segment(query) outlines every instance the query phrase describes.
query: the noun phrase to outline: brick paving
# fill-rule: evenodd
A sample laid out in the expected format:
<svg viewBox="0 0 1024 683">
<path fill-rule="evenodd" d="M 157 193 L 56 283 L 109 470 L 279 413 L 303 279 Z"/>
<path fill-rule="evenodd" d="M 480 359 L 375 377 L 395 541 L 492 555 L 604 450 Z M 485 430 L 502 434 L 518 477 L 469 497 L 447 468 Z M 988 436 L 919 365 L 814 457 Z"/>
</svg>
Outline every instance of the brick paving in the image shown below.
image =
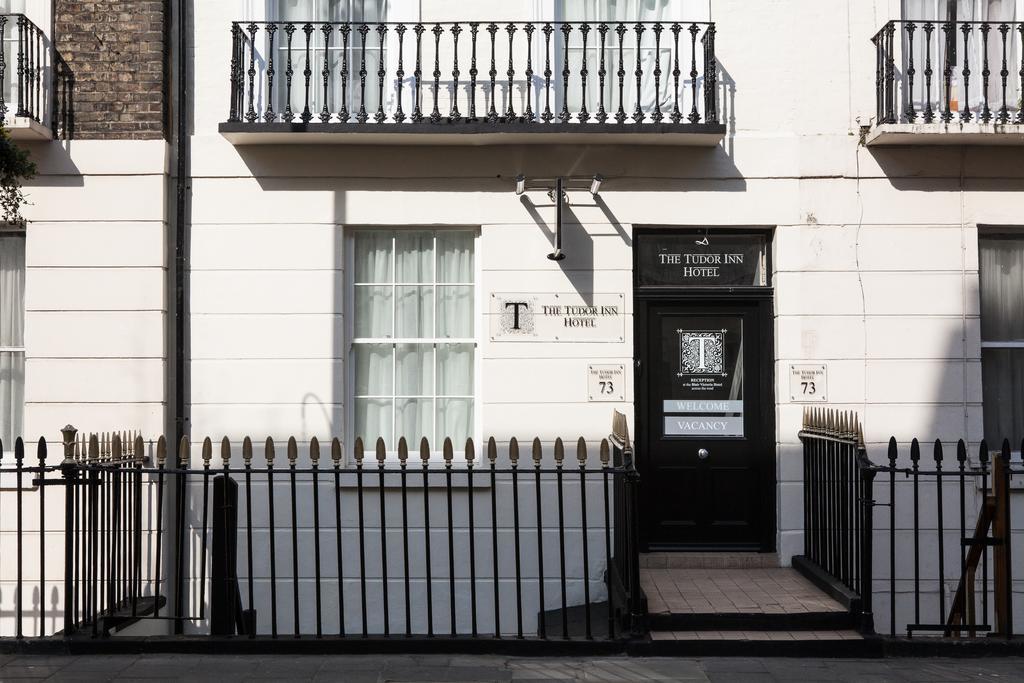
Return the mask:
<svg viewBox="0 0 1024 683">
<path fill-rule="evenodd" d="M 791 614 L 847 611 L 843 606 L 822 592 L 796 571 L 790 568 L 770 567 L 717 569 L 713 568 L 655 568 L 647 567 L 640 570 L 641 585 L 647 596 L 649 612 L 653 614 Z"/>
<path fill-rule="evenodd" d="M 429 681 L 446 681 L 452 683 L 525 683 L 545 681 L 599 681 L 641 683 L 647 681 L 767 681 L 840 681 L 844 682 L 879 681 L 1024 681 L 1024 658 L 960 659 L 886 659 L 882 660 L 787 658 L 634 658 L 622 657 L 588 658 L 520 658 L 485 656 L 325 656 L 141 655 L 54 657 L 9 655 L 0 657 L 0 680 L 102 681 L 107 680 L 174 680 L 231 682 L 236 681 L 339 681 L 355 683 L 419 683 Z"/>
</svg>

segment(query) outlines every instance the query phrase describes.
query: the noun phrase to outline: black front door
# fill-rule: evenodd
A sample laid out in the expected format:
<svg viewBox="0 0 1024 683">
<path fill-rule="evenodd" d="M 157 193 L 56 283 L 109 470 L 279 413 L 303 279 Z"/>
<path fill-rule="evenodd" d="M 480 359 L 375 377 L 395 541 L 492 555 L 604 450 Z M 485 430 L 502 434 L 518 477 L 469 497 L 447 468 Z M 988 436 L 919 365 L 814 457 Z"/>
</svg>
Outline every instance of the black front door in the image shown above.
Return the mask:
<svg viewBox="0 0 1024 683">
<path fill-rule="evenodd" d="M 638 325 L 642 327 L 638 415 L 639 461 L 643 495 L 644 529 L 648 548 L 723 548 L 770 549 L 773 524 L 772 489 L 774 460 L 771 439 L 770 375 L 772 368 L 769 301 L 715 300 L 640 301 Z"/>
</svg>

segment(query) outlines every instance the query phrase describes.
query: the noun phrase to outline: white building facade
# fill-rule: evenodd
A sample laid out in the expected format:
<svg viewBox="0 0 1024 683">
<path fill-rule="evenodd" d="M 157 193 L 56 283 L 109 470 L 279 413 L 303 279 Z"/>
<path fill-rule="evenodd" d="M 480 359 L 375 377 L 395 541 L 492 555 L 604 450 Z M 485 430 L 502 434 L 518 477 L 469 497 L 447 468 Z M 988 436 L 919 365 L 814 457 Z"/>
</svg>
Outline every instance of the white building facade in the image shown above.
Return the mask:
<svg viewBox="0 0 1024 683">
<path fill-rule="evenodd" d="M 2 438 L 44 435 L 56 443 L 66 422 L 88 431 L 138 429 L 147 438 L 180 430 L 197 445 L 205 438 L 295 440 L 304 459 L 312 439 L 339 439 L 350 467 L 357 436 L 371 449 L 379 437 L 395 459 L 399 440 L 455 443 L 541 439 L 548 454 L 555 439 L 598 441 L 609 433 L 613 409 L 627 414 L 641 480 L 641 547 L 650 551 L 735 550 L 776 553 L 782 567 L 804 551 L 803 458 L 798 434 L 805 409 L 826 406 L 859 413 L 869 457 L 883 463 L 889 438 L 979 442 L 1022 439 L 1018 308 L 1024 294 L 1024 115 L 1021 108 L 1024 5 L 1018 0 L 846 0 L 758 3 L 724 0 L 452 2 L 391 0 L 236 0 L 192 4 L 187 32 L 187 140 L 78 138 L 26 141 L 40 172 L 27 186 L 26 225 L 0 236 L 0 367 L 25 366 L 2 377 Z M 983 47 L 980 29 L 943 31 L 948 22 L 994 22 Z M 181 73 L 171 60 L 166 80 L 171 109 Z M 183 168 L 186 201 L 176 202 L 178 170 Z"/>
</svg>

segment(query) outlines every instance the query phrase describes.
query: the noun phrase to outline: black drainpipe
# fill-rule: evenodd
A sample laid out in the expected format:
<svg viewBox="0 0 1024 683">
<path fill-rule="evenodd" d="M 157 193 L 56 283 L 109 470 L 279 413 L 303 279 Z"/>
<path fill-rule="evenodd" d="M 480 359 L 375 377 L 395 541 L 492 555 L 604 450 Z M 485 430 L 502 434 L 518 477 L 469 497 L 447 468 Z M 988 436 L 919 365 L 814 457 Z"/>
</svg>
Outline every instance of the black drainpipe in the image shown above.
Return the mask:
<svg viewBox="0 0 1024 683">
<path fill-rule="evenodd" d="M 190 107 L 188 83 L 188 10 L 189 0 L 177 0 L 176 4 L 177 46 L 176 88 L 173 104 L 176 128 L 175 224 L 174 263 L 175 316 L 174 325 L 174 380 L 175 392 L 173 410 L 175 449 L 182 436 L 189 435 L 188 396 L 188 374 L 187 370 L 189 341 L 188 336 L 189 242 L 191 179 L 189 128 L 189 115 Z"/>
<path fill-rule="evenodd" d="M 174 178 L 175 206 L 174 235 L 174 375 L 173 430 L 175 439 L 169 450 L 176 467 L 182 467 L 177 458 L 179 441 L 190 433 L 188 410 L 188 364 L 189 350 L 188 317 L 189 279 L 189 243 L 191 176 L 189 126 L 190 104 L 188 82 L 188 40 L 189 0 L 170 0 L 169 5 L 177 10 L 174 19 L 177 30 L 175 89 L 172 98 L 172 114 L 174 118 L 176 172 Z M 177 524 L 176 534 L 175 563 L 172 569 L 175 579 L 174 590 L 174 633 L 180 635 L 183 631 L 185 555 L 186 489 L 184 476 L 175 478 L 174 518 Z"/>
</svg>

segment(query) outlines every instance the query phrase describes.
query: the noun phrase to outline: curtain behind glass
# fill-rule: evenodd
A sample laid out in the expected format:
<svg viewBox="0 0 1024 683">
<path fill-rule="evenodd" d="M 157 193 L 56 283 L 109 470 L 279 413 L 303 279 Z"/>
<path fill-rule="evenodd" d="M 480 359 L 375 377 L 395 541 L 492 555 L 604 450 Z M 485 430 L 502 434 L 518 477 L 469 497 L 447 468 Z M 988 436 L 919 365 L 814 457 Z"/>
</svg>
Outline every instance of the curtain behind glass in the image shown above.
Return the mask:
<svg viewBox="0 0 1024 683">
<path fill-rule="evenodd" d="M 966 22 L 977 21 L 997 22 L 990 32 L 987 54 L 991 73 L 987 95 L 990 109 L 995 117 L 1003 103 L 1001 79 L 999 73 L 1002 63 L 1002 37 L 997 23 L 1021 21 L 1021 0 L 956 0 L 955 4 L 947 0 L 903 0 L 903 19 L 920 22 L 931 21 L 936 23 L 929 50 L 926 42 L 922 23 L 918 23 L 914 36 L 913 60 L 916 72 L 913 93 L 903 93 L 904 106 L 910 97 L 919 114 L 926 106 L 927 85 L 924 70 L 929 51 L 934 71 L 931 92 L 931 106 L 937 113 L 943 109 L 946 101 L 944 67 L 948 54 L 954 55 L 950 93 L 951 109 L 957 117 L 964 106 L 969 106 L 975 119 L 983 107 L 985 91 L 981 72 L 985 55 L 980 26 L 973 27 L 969 35 L 967 55 L 971 73 L 965 94 L 963 71 L 965 66 L 963 36 L 958 23 L 952 52 L 948 48 L 941 23 L 948 21 Z M 1007 36 L 1007 61 L 1009 73 L 1006 98 L 1008 111 L 1015 113 L 1020 109 L 1020 87 L 1018 73 L 1022 46 L 1019 32 L 1012 26 Z M 909 66 L 909 35 L 902 29 L 903 59 L 901 74 L 905 74 Z"/>
<path fill-rule="evenodd" d="M 618 67 L 618 39 L 614 31 L 615 25 L 622 21 L 628 29 L 624 37 L 623 57 L 626 73 L 623 106 L 629 116 L 636 106 L 636 91 L 635 72 L 637 56 L 636 35 L 632 28 L 638 22 L 665 21 L 673 5 L 672 0 L 565 0 L 557 16 L 562 21 L 592 23 L 593 30 L 601 21 L 611 24 L 605 58 L 609 74 L 605 83 L 604 109 L 614 115 L 619 103 L 616 71 Z M 640 53 L 643 75 L 641 80 L 640 99 L 641 109 L 648 114 L 653 111 L 656 95 L 654 72 L 655 68 L 655 40 L 650 25 L 641 37 Z M 571 74 L 568 95 L 569 112 L 578 112 L 583 104 L 583 87 L 580 76 L 583 59 L 582 38 L 577 25 L 569 40 L 569 67 Z M 591 116 L 597 111 L 600 104 L 598 67 L 601 53 L 596 29 L 589 36 L 587 54 L 588 69 L 586 107 Z M 673 100 L 669 75 L 672 61 L 671 32 L 664 31 L 661 42 L 661 63 L 660 102 L 663 113 L 670 112 Z M 556 76 L 556 112 L 561 110 L 563 98 L 563 84 Z M 563 36 L 559 30 L 553 38 L 560 52 L 565 49 Z M 685 41 L 689 39 L 689 34 L 682 34 L 680 39 L 681 52 Z M 680 80 L 680 90 L 688 76 L 687 68 L 687 76 Z M 559 53 L 557 63 L 562 64 L 562 57 Z"/>
<path fill-rule="evenodd" d="M 306 37 L 301 27 L 308 22 L 313 24 L 314 30 L 310 37 L 310 68 L 311 72 L 310 109 L 315 121 L 326 106 L 329 113 L 336 115 L 341 110 L 342 100 L 339 79 L 343 63 L 341 34 L 336 26 L 327 40 L 320 28 L 324 22 L 337 22 L 370 23 L 387 21 L 389 0 L 269 0 L 268 16 L 277 21 L 294 23 L 297 29 L 292 38 L 293 81 L 290 99 L 286 88 L 285 73 L 288 53 L 285 32 L 280 30 L 275 38 L 276 106 L 278 114 L 283 113 L 289 103 L 296 118 L 303 112 L 306 102 L 304 69 Z M 363 54 L 362 37 L 354 27 L 349 38 L 347 100 L 345 104 L 352 115 L 356 114 L 360 105 L 360 61 Z M 379 66 L 385 55 L 373 26 L 366 37 L 366 72 L 372 76 L 367 82 L 374 83 Z M 364 106 L 372 117 L 380 102 L 376 87 L 368 87 L 365 92 Z M 324 100 L 322 80 L 325 63 L 330 76 L 327 100 Z"/>
<path fill-rule="evenodd" d="M 25 240 L 24 236 L 0 235 L 0 348 L 19 349 L 24 346 L 24 295 L 25 273 Z M 3 441 L 5 450 L 13 448 L 14 440 L 22 432 L 24 401 L 24 351 L 0 351 L 0 437 Z"/>
<path fill-rule="evenodd" d="M 980 242 L 979 257 L 981 305 L 981 341 L 1024 341 L 1024 263 L 1024 237 L 1018 238 L 982 238 Z"/>
<path fill-rule="evenodd" d="M 979 239 L 979 254 L 981 313 L 982 362 L 985 438 L 992 449 L 998 448 L 1004 438 L 1009 438 L 1012 443 L 1019 444 L 1024 432 L 1024 348 L 985 348 L 986 343 L 1013 342 L 1024 341 L 1024 271 L 1024 237 L 996 238 Z"/>
</svg>

